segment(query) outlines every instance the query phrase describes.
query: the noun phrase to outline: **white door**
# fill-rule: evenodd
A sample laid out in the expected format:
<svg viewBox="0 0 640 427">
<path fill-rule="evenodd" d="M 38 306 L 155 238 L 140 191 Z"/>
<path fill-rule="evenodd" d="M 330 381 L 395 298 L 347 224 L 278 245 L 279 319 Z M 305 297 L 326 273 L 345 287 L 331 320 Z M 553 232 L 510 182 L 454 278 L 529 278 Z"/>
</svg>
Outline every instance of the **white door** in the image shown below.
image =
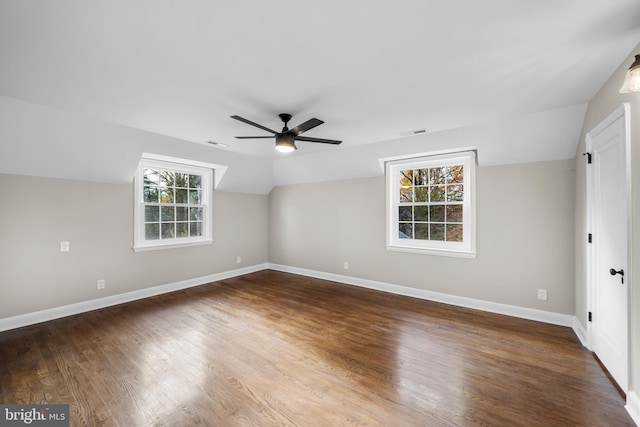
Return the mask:
<svg viewBox="0 0 640 427">
<path fill-rule="evenodd" d="M 628 280 L 627 260 L 628 212 L 626 156 L 627 132 L 627 112 L 628 106 L 624 105 L 601 124 L 587 134 L 587 149 L 591 156 L 592 163 L 586 167 L 591 175 L 589 189 L 592 239 L 591 248 L 591 342 L 593 350 L 622 389 L 627 392 L 628 368 L 628 322 L 627 318 Z"/>
</svg>

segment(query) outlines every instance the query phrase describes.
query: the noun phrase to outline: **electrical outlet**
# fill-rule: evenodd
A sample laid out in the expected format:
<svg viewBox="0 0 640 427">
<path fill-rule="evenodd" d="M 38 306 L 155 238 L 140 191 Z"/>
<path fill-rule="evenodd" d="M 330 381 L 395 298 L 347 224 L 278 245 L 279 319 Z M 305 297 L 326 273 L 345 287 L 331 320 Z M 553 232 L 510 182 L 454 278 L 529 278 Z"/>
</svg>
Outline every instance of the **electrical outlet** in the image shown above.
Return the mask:
<svg viewBox="0 0 640 427">
<path fill-rule="evenodd" d="M 348 262 L 344 262 L 344 267 L 343 265 L 344 270 L 348 270 L 349 268 L 349 264 Z"/>
<path fill-rule="evenodd" d="M 238 263 L 236 264 L 240 264 L 242 261 L 241 256 L 237 256 L 236 262 Z"/>
<path fill-rule="evenodd" d="M 104 289 L 106 285 L 106 281 L 104 279 L 101 279 L 97 280 L 97 289 L 100 290 Z"/>
<path fill-rule="evenodd" d="M 538 300 L 547 301 L 548 295 L 547 290 L 545 289 L 538 289 Z"/>
<path fill-rule="evenodd" d="M 68 241 L 61 241 L 60 244 L 60 252 L 68 252 L 70 249 L 70 242 Z"/>
</svg>

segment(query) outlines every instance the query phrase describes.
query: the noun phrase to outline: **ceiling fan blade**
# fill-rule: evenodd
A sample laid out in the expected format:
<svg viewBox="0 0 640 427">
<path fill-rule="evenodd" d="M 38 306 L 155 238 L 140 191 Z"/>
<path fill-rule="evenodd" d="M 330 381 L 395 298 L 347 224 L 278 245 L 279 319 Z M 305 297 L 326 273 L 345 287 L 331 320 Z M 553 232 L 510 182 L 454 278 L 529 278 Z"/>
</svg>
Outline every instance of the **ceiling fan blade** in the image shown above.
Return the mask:
<svg viewBox="0 0 640 427">
<path fill-rule="evenodd" d="M 278 133 L 277 132 L 273 130 L 256 123 L 242 117 L 235 115 L 229 117 L 245 123 L 259 128 L 265 130 L 274 134 Z"/>
<path fill-rule="evenodd" d="M 313 118 L 289 130 L 287 133 L 292 134 L 296 136 L 301 134 L 311 129 L 324 123 L 325 122 L 316 118 Z"/>
<path fill-rule="evenodd" d="M 300 136 L 296 136 L 295 140 L 300 141 L 313 142 L 322 143 L 335 144 L 335 145 L 343 143 L 342 142 L 342 141 L 326 139 L 317 138 Z"/>
<path fill-rule="evenodd" d="M 271 136 L 237 136 L 234 138 L 239 139 L 264 139 L 269 138 L 271 139 L 275 137 Z"/>
</svg>

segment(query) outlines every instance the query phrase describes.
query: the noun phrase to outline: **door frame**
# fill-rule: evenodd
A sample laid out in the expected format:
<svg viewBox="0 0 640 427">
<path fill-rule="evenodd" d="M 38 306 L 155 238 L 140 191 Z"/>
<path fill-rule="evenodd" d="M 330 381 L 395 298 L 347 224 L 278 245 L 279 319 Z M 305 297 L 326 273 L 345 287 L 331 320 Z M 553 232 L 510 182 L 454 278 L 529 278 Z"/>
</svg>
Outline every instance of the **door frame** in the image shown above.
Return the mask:
<svg viewBox="0 0 640 427">
<path fill-rule="evenodd" d="M 631 385 L 630 378 L 631 370 L 629 352 L 631 326 L 630 322 L 631 314 L 631 300 L 633 279 L 631 266 L 632 254 L 632 240 L 630 232 L 632 230 L 631 193 L 630 113 L 630 103 L 624 103 L 585 135 L 586 155 L 590 157 L 592 152 L 593 138 L 617 120 L 623 117 L 625 130 L 624 140 L 625 164 L 626 198 L 627 222 L 626 226 L 627 234 L 627 253 L 625 277 L 627 284 L 627 342 L 628 346 L 626 355 L 627 375 L 627 383 Z M 594 305 L 593 296 L 595 292 L 594 267 L 595 252 L 592 245 L 586 242 L 586 314 L 592 312 Z M 587 165 L 586 172 L 586 233 L 590 234 L 593 230 L 594 212 L 594 192 L 595 170 Z M 586 347 L 593 352 L 592 342 L 593 324 L 587 318 L 586 327 Z M 623 390 L 627 395 L 629 390 Z"/>
</svg>

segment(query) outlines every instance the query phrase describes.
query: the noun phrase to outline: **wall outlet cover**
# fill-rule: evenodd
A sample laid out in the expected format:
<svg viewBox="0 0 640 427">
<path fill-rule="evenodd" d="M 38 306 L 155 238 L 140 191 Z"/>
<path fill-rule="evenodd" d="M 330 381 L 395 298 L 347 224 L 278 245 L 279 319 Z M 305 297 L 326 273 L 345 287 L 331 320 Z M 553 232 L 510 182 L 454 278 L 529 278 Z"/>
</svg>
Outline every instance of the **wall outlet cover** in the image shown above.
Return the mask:
<svg viewBox="0 0 640 427">
<path fill-rule="evenodd" d="M 548 297 L 547 290 L 545 289 L 538 289 L 538 300 L 541 300 L 546 301 Z"/>
</svg>

